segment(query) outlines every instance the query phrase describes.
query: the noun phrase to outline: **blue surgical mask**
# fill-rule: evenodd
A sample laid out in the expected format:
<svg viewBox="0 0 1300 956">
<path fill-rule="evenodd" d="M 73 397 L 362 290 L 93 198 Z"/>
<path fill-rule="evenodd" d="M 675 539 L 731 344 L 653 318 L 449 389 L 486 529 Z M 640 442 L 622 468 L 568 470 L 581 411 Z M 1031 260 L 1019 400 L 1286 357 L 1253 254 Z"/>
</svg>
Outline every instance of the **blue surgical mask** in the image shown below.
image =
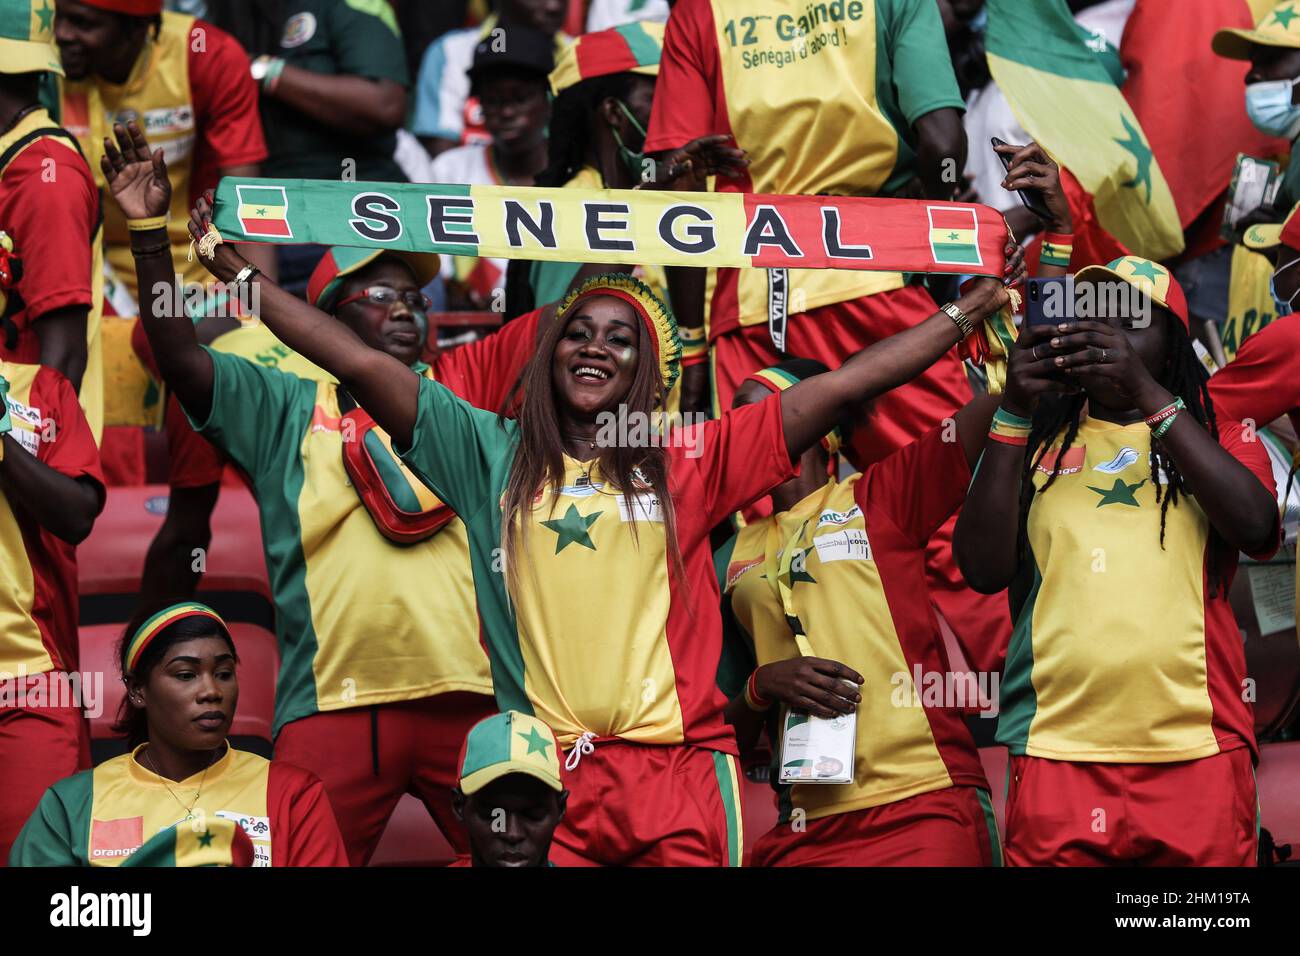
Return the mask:
<svg viewBox="0 0 1300 956">
<path fill-rule="evenodd" d="M 1276 290 L 1276 278 L 1283 272 L 1300 262 L 1300 256 L 1292 260 L 1274 272 L 1270 278 L 1270 293 L 1274 301 L 1276 313 L 1278 317 L 1289 315 L 1294 311 L 1293 304 L 1297 296 L 1300 296 L 1300 289 L 1293 293 L 1291 297 L 1285 301 L 1280 298 Z"/>
<path fill-rule="evenodd" d="M 1292 140 L 1300 131 L 1300 105 L 1292 103 L 1292 89 L 1298 79 L 1259 82 L 1246 85 L 1246 112 L 1256 128 L 1266 134 Z"/>
</svg>

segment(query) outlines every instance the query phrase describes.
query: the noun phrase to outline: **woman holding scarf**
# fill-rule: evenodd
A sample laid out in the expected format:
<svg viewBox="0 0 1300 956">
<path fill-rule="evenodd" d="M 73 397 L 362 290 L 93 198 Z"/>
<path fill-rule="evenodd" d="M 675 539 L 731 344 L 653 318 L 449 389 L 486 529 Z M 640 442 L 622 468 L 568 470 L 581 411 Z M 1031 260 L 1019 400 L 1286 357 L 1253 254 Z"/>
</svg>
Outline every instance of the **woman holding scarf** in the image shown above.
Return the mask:
<svg viewBox="0 0 1300 956">
<path fill-rule="evenodd" d="M 464 519 L 468 530 L 477 601 L 499 707 L 534 714 L 551 726 L 567 754 L 565 786 L 573 794 L 552 855 L 557 864 L 736 865 L 741 860 L 739 800 L 734 737 L 723 716 L 726 699 L 714 685 L 722 640 L 707 536 L 716 523 L 795 474 L 800 456 L 852 408 L 920 373 L 1010 300 L 1002 280 L 980 278 L 949 308 L 853 357 L 835 371 L 676 435 L 637 442 L 679 375 L 681 346 L 673 316 L 641 283 L 627 276 L 594 276 L 563 302 L 522 375 L 523 399 L 514 421 L 473 408 L 438 383 L 404 374 L 391 357 L 364 348 L 354 334 L 252 272 L 230 244 L 218 244 L 204 260 L 219 279 L 257 281 L 265 321 L 281 340 L 336 376 L 385 430 L 408 466 Z M 202 199 L 192 214 L 191 234 L 202 237 L 210 226 L 211 206 Z M 117 170 L 150 160 L 136 144 L 110 161 Z M 1008 245 L 1007 284 L 1022 272 L 1021 252 Z"/>
</svg>

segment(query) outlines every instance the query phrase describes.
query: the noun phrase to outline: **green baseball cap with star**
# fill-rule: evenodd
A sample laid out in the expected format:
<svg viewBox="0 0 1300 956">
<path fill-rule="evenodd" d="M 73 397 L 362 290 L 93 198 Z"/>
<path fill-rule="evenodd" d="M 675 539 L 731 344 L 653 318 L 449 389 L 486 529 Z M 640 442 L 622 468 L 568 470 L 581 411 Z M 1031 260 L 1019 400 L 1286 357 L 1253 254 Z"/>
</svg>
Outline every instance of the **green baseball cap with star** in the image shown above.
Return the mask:
<svg viewBox="0 0 1300 956">
<path fill-rule="evenodd" d="M 1262 46 L 1300 48 L 1300 3 L 1295 0 L 1285 0 L 1264 14 L 1253 29 L 1221 29 L 1212 38 L 1212 48 L 1215 53 L 1226 58 L 1240 60 L 1250 60 L 1252 46 Z"/>
<path fill-rule="evenodd" d="M 54 0 L 0 0 L 0 73 L 13 74 L 48 71 L 63 75 L 60 57 L 54 38 L 54 23 L 55 9 Z"/>
<path fill-rule="evenodd" d="M 468 733 L 460 757 L 460 790 L 467 795 L 477 792 L 496 780 L 509 774 L 522 773 L 538 779 L 557 792 L 564 790 L 560 773 L 558 744 L 549 726 L 535 717 L 515 711 L 505 711 L 478 722 Z"/>
</svg>

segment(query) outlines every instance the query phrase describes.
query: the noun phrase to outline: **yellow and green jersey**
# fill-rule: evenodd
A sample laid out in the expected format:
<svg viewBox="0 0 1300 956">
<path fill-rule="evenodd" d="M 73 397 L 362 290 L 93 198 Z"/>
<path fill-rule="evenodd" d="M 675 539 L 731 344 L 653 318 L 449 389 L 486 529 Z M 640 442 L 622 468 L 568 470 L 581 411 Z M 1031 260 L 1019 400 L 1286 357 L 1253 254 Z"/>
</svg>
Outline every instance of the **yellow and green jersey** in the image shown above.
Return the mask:
<svg viewBox="0 0 1300 956">
<path fill-rule="evenodd" d="M 956 785 L 988 786 L 961 705 L 929 693 L 929 684 L 952 673 L 925 584 L 925 549 L 930 536 L 961 505 L 971 475 L 959 442 L 944 442 L 938 428 L 842 483 L 834 479 L 789 510 L 746 526 L 717 553 L 715 563 L 730 615 L 752 648 L 756 666 L 797 657 L 801 652 L 775 581 L 786 572 L 790 606 L 802 625 L 813 655 L 845 664 L 865 677 L 858 713 L 854 782 L 841 785 L 794 785 L 780 788 L 781 821 L 787 821 L 796 808 L 812 819 L 877 806 Z"/>
<path fill-rule="evenodd" d="M 456 519 L 426 541 L 398 547 L 382 535 L 348 478 L 343 460 L 344 424 L 337 383 L 310 380 L 209 348 L 214 367 L 212 411 L 196 428 L 245 471 L 259 508 L 268 575 L 276 607 L 276 631 L 282 659 L 277 684 L 274 733 L 290 721 L 319 712 L 420 698 L 456 690 L 491 694 L 487 659 L 479 642 L 465 525 Z"/>
<path fill-rule="evenodd" d="M 1059 457 L 1059 474 L 1052 486 L 1034 498 L 1027 518 L 1031 583 L 1016 616 L 1002 687 L 998 737 L 1013 753 L 1060 760 L 1129 763 L 1155 763 L 1191 760 L 1254 744 L 1252 709 L 1246 699 L 1244 650 L 1226 593 L 1213 594 L 1206 567 L 1214 543 L 1207 518 L 1193 497 L 1183 497 L 1168 510 L 1161 547 L 1161 506 L 1155 492 L 1166 476 L 1151 474 L 1151 430 L 1142 422 L 1125 426 L 1088 418 L 1081 425 L 1071 447 L 1060 455 L 1060 436 L 1038 465 L 1032 481 L 1041 489 Z M 1220 419 L 1220 444 L 1272 490 L 1273 480 L 1268 456 L 1261 442 L 1243 440 L 1241 424 Z M 1219 567 L 1235 570 L 1236 552 L 1220 543 Z"/>
<path fill-rule="evenodd" d="M 848 0 L 832 3 L 795 3 L 788 0 L 680 0 L 668 21 L 646 150 L 653 152 L 678 148 L 703 135 L 731 133 L 753 162 L 739 179 L 718 178 L 717 191 L 864 196 L 890 195 L 916 174 L 913 125 L 918 118 L 939 108 L 965 109 L 950 64 L 938 9 L 930 0 Z M 767 270 L 719 270 L 711 273 L 709 328 L 711 336 L 768 320 L 769 294 Z M 902 275 L 848 270 L 790 270 L 787 309 L 792 314 L 902 286 Z"/>
<path fill-rule="evenodd" d="M 501 546 L 501 504 L 518 444 L 518 425 L 473 407 L 436 381 L 420 382 L 419 410 L 411 448 L 399 453 L 412 469 L 467 525 L 476 597 L 499 707 L 537 716 L 551 726 L 563 748 L 585 733 L 651 744 L 692 744 L 735 754 L 734 736 L 722 718 L 726 699 L 715 683 L 722 644 L 717 588 L 710 570 L 708 540 L 710 528 L 794 473 L 783 438 L 779 396 L 694 427 L 679 445 L 665 449 L 684 575 L 672 573 L 666 547 L 663 507 L 648 488 L 616 489 L 602 476 L 598 464 L 566 458 L 564 484 L 540 491 L 521 531 L 525 541 L 515 559 L 518 593 L 510 601 Z"/>
<path fill-rule="evenodd" d="M 347 860 L 339 831 L 321 782 L 305 770 L 227 746 L 224 755 L 204 771 L 182 781 L 168 781 L 143 766 L 137 757 L 148 744 L 50 786 L 17 838 L 9 857 L 10 866 L 85 866 L 112 867 L 128 865 L 134 854 L 164 831 L 176 828 L 174 866 L 208 865 L 215 829 L 208 822 L 230 821 L 239 825 L 252 842 L 255 866 L 347 866 Z"/>
</svg>

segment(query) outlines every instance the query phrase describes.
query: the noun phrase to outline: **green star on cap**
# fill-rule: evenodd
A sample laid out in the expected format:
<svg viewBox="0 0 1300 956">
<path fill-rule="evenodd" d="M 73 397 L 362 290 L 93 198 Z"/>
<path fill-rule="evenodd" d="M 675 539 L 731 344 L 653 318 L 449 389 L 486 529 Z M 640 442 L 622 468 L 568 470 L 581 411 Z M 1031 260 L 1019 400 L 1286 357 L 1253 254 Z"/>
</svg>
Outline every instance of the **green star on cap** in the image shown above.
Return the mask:
<svg viewBox="0 0 1300 956">
<path fill-rule="evenodd" d="M 560 553 L 569 543 L 576 543 L 594 551 L 597 550 L 588 534 L 588 530 L 603 513 L 597 512 L 587 516 L 580 515 L 575 505 L 571 504 L 562 519 L 542 520 L 541 525 L 557 533 L 556 554 Z"/>
<path fill-rule="evenodd" d="M 201 847 L 209 847 L 211 844 L 214 836 L 209 828 L 205 828 L 205 831 L 203 835 L 198 837 L 198 842 Z"/>
<path fill-rule="evenodd" d="M 1275 22 L 1279 23 L 1283 28 L 1289 30 L 1290 24 L 1299 15 L 1291 6 L 1286 7 L 1280 7 L 1274 11 L 1273 17 Z"/>
<path fill-rule="evenodd" d="M 1132 268 L 1131 275 L 1135 277 L 1144 277 L 1150 279 L 1154 283 L 1163 273 L 1154 264 L 1149 261 L 1142 261 L 1144 262 L 1132 264 Z"/>
<path fill-rule="evenodd" d="M 1144 201 L 1149 203 L 1151 191 L 1151 166 L 1153 159 L 1152 151 L 1144 141 L 1140 133 L 1129 121 L 1126 115 L 1120 116 L 1127 135 L 1124 139 L 1114 138 L 1114 141 L 1135 156 L 1137 169 L 1133 179 L 1120 184 L 1125 187 L 1145 186 L 1146 196 Z"/>
<path fill-rule="evenodd" d="M 1092 486 L 1086 486 L 1101 496 L 1096 507 L 1101 507 L 1110 504 L 1121 504 L 1134 507 L 1140 507 L 1134 493 L 1146 483 L 1146 479 L 1132 485 L 1128 485 L 1120 478 L 1116 478 L 1114 484 L 1109 490 Z"/>
<path fill-rule="evenodd" d="M 536 727 L 530 727 L 528 734 L 519 733 L 518 735 L 528 743 L 528 749 L 525 755 L 530 755 L 534 753 L 540 753 L 544 759 L 548 757 L 548 749 L 550 742 L 545 737 L 538 733 Z"/>
<path fill-rule="evenodd" d="M 50 5 L 48 0 L 44 0 L 43 6 L 35 11 L 40 20 L 40 30 L 45 31 L 52 30 L 52 23 L 54 14 L 54 10 Z"/>
</svg>

